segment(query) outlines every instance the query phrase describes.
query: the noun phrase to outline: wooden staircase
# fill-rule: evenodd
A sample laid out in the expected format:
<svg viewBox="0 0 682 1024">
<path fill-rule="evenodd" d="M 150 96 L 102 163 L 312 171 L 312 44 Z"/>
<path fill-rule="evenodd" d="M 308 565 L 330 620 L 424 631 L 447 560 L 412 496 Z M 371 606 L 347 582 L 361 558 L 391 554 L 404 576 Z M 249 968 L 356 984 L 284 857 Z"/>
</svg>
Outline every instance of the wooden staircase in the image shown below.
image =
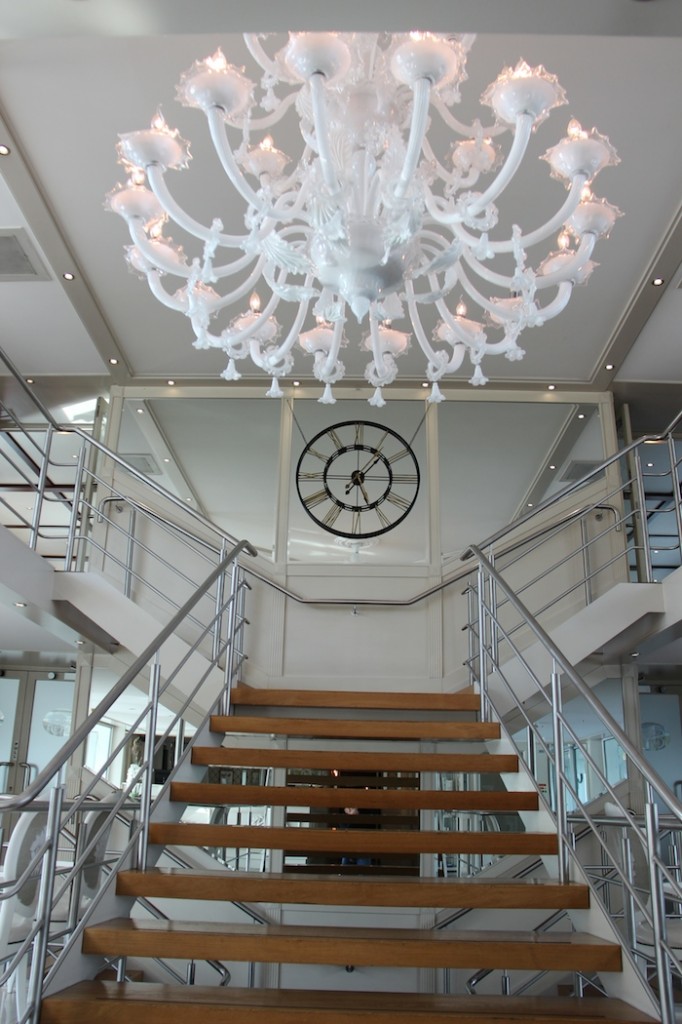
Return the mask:
<svg viewBox="0 0 682 1024">
<path fill-rule="evenodd" d="M 426 855 L 471 854 L 556 854 L 555 834 L 521 831 L 442 831 L 414 826 L 422 814 L 437 810 L 513 815 L 538 808 L 537 793 L 491 790 L 415 788 L 415 777 L 435 772 L 467 773 L 489 779 L 518 769 L 515 756 L 466 751 L 466 745 L 498 737 L 497 726 L 474 720 L 478 702 L 475 694 L 379 694 L 256 690 L 241 686 L 233 694 L 234 715 L 214 717 L 211 729 L 227 736 L 223 746 L 194 748 L 192 763 L 216 770 L 279 769 L 287 785 L 235 784 L 233 771 L 228 782 L 172 783 L 171 799 L 188 805 L 296 807 L 300 816 L 270 826 L 153 821 L 148 838 L 151 844 L 281 851 L 282 871 L 152 869 L 119 873 L 116 892 L 123 896 L 328 908 L 355 908 L 366 914 L 369 908 L 441 909 L 584 909 L 590 904 L 587 886 L 552 881 L 414 876 L 397 866 L 412 868 Z M 107 957 L 155 957 L 247 963 L 438 969 L 613 972 L 621 970 L 621 946 L 573 931 L 536 932 L 392 927 L 345 927 L 291 923 L 234 925 L 211 922 L 116 919 L 86 928 L 82 952 Z M 91 981 L 76 985 L 43 1000 L 41 1024 L 115 1024 L 123 1014 L 129 1024 L 186 1024 L 190 1018 L 218 1024 L 468 1024 L 484 1020 L 499 1024 L 521 1020 L 547 1024 L 651 1021 L 628 1005 L 609 998 L 483 996 L 351 991 L 350 979 L 343 991 L 162 985 L 142 982 Z M 421 741 L 442 742 L 445 750 L 420 752 Z M 244 747 L 244 734 L 277 739 Z M 376 749 L 354 749 L 353 739 L 364 747 L 376 742 Z"/>
</svg>

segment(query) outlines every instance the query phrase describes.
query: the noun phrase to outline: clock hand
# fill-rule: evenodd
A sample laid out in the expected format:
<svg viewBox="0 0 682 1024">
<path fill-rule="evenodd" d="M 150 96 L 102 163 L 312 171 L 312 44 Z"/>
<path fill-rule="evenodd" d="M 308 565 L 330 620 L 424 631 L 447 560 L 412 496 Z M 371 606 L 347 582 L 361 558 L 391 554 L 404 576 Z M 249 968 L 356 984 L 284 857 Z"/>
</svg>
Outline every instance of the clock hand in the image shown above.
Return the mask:
<svg viewBox="0 0 682 1024">
<path fill-rule="evenodd" d="M 365 465 L 359 472 L 364 476 L 381 458 L 381 451 L 388 437 L 388 432 L 386 432 L 380 442 L 374 449 L 373 454 Z"/>
<path fill-rule="evenodd" d="M 350 482 L 345 486 L 345 494 L 348 496 L 353 487 L 359 487 L 360 489 L 366 504 L 369 504 L 369 498 L 364 483 L 364 474 L 361 470 L 356 470 L 352 473 Z"/>
<path fill-rule="evenodd" d="M 362 486 L 364 478 L 363 473 L 359 470 L 354 470 L 351 476 L 350 482 L 346 485 L 345 490 L 346 497 L 348 495 L 354 486 Z"/>
</svg>

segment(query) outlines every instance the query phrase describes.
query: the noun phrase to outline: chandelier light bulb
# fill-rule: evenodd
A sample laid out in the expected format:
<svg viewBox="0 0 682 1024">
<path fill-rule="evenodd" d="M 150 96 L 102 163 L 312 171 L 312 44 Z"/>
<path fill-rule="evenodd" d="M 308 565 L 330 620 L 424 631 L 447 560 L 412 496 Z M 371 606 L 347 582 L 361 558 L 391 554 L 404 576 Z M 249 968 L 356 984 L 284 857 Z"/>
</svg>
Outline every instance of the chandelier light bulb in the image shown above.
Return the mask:
<svg viewBox="0 0 682 1024">
<path fill-rule="evenodd" d="M 530 137 L 567 97 L 554 74 L 521 60 L 503 70 L 480 97 L 486 111 L 469 126 L 454 116 L 474 36 L 415 31 L 399 34 L 292 32 L 280 52 L 268 53 L 266 37 L 248 33 L 243 40 L 260 71 L 253 79 L 218 50 L 183 73 L 176 92 L 182 105 L 202 112 L 221 167 L 243 213 L 243 227 L 229 234 L 218 217 L 204 224 L 185 211 L 174 196 L 168 170 L 184 171 L 191 159 L 189 145 L 158 111 L 150 127 L 119 136 L 118 154 L 128 180 L 108 194 L 107 207 L 126 221 L 132 240 L 125 257 L 160 302 L 190 319 L 197 349 L 221 348 L 229 360 L 223 379 L 239 380 L 238 364 L 249 364 L 271 380 L 268 395 L 281 396 L 279 381 L 294 371 L 294 351 L 312 359 L 312 373 L 323 386 L 322 402 L 334 402 L 331 389 L 347 373 L 339 351 L 348 344 L 345 325 L 369 357 L 363 376 L 374 389 L 372 405 L 383 406 L 382 390 L 394 381 L 412 334 L 425 358 L 423 377 L 433 385 L 430 401 L 443 400 L 437 383 L 460 371 L 468 355 L 474 386 L 485 384 L 481 361 L 499 353 L 514 362 L 526 355 L 518 343 L 522 333 L 562 313 L 575 287 L 589 278 L 595 243 L 608 235 L 621 212 L 591 190 L 596 175 L 619 160 L 607 137 L 569 118 L 566 134 L 543 156 L 559 186 L 555 213 L 545 221 L 504 231 L 503 224 L 519 224 L 513 209 L 505 209 L 509 184 L 523 169 Z M 283 151 L 277 146 L 295 113 L 300 123 L 300 142 Z M 165 234 L 168 223 L 181 234 L 181 245 Z M 281 325 L 274 314 L 288 306 Z M 224 207 L 222 191 L 215 204 Z"/>
</svg>

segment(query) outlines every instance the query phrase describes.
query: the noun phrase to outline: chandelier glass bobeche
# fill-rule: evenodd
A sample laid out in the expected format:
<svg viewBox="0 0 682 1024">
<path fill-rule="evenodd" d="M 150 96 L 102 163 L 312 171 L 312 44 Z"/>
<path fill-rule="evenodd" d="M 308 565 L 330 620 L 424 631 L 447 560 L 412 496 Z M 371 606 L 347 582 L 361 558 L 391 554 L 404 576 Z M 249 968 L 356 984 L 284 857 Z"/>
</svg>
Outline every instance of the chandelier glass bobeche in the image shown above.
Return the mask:
<svg viewBox="0 0 682 1024">
<path fill-rule="evenodd" d="M 374 389 L 370 404 L 383 405 L 382 389 L 397 377 L 397 359 L 408 346 L 409 336 L 392 325 L 406 315 L 425 357 L 432 402 L 443 399 L 437 382 L 459 369 L 467 355 L 473 367 L 472 385 L 487 383 L 480 366 L 485 355 L 502 354 L 513 361 L 524 357 L 517 341 L 524 328 L 539 326 L 565 309 L 574 285 L 588 279 L 595 242 L 609 233 L 620 211 L 590 191 L 597 172 L 619 161 L 607 138 L 570 120 L 566 136 L 544 154 L 552 176 L 565 184 L 568 193 L 548 222 L 525 231 L 515 224 L 507 237 L 497 237 L 498 200 L 521 165 L 531 134 L 553 108 L 567 102 L 556 77 L 523 61 L 503 71 L 480 98 L 494 113 L 492 126 L 462 124 L 453 114 L 473 37 L 414 32 L 400 35 L 292 33 L 283 49 L 269 57 L 259 36 L 244 36 L 248 49 L 264 72 L 259 89 L 218 51 L 183 74 L 177 92 L 181 104 L 204 111 L 215 150 L 229 181 L 246 205 L 243 234 L 226 234 L 220 220 L 201 225 L 177 204 L 166 182 L 166 170 L 186 168 L 190 157 L 188 144 L 157 115 L 148 129 L 121 135 L 118 150 L 129 179 L 108 195 L 108 207 L 126 219 L 132 240 L 126 256 L 160 302 L 190 318 L 198 349 L 221 348 L 228 356 L 225 380 L 239 380 L 238 362 L 248 358 L 273 380 L 268 395 L 281 396 L 279 381 L 293 370 L 296 344 L 313 358 L 313 374 L 324 386 L 321 402 L 334 402 L 331 386 L 345 375 L 340 355 L 348 311 L 366 326 L 362 346 L 370 355 L 364 376 Z M 276 146 L 270 133 L 294 106 L 303 142 L 296 163 Z M 431 118 L 439 118 L 454 137 L 448 154 L 436 154 L 427 134 Z M 163 231 L 170 220 L 199 242 L 192 259 Z M 293 304 L 285 337 L 274 314 L 281 302 Z M 420 310 L 433 306 L 438 323 L 429 337 Z M 527 260 L 530 248 L 546 242 L 544 259 L 533 268 Z M 496 140 L 507 133 L 512 137 L 503 155 Z M 234 306 L 242 301 L 244 312 L 234 317 Z M 234 318 L 221 328 L 220 313 Z"/>
</svg>

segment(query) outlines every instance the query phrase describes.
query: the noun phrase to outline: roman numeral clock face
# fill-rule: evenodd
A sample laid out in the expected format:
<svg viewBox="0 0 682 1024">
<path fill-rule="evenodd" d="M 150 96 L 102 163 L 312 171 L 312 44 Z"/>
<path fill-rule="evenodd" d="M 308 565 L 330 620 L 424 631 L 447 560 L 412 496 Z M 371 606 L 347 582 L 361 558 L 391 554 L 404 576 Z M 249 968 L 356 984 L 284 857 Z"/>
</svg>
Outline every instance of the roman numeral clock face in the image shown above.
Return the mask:
<svg viewBox="0 0 682 1024">
<path fill-rule="evenodd" d="M 308 515 L 323 529 L 335 535 L 352 539 L 376 537 L 396 527 L 408 514 L 416 501 L 420 480 L 418 464 L 412 449 L 396 432 L 379 424 L 362 421 L 347 421 L 330 427 L 316 435 L 306 446 L 297 464 L 296 481 L 299 497 Z"/>
</svg>

